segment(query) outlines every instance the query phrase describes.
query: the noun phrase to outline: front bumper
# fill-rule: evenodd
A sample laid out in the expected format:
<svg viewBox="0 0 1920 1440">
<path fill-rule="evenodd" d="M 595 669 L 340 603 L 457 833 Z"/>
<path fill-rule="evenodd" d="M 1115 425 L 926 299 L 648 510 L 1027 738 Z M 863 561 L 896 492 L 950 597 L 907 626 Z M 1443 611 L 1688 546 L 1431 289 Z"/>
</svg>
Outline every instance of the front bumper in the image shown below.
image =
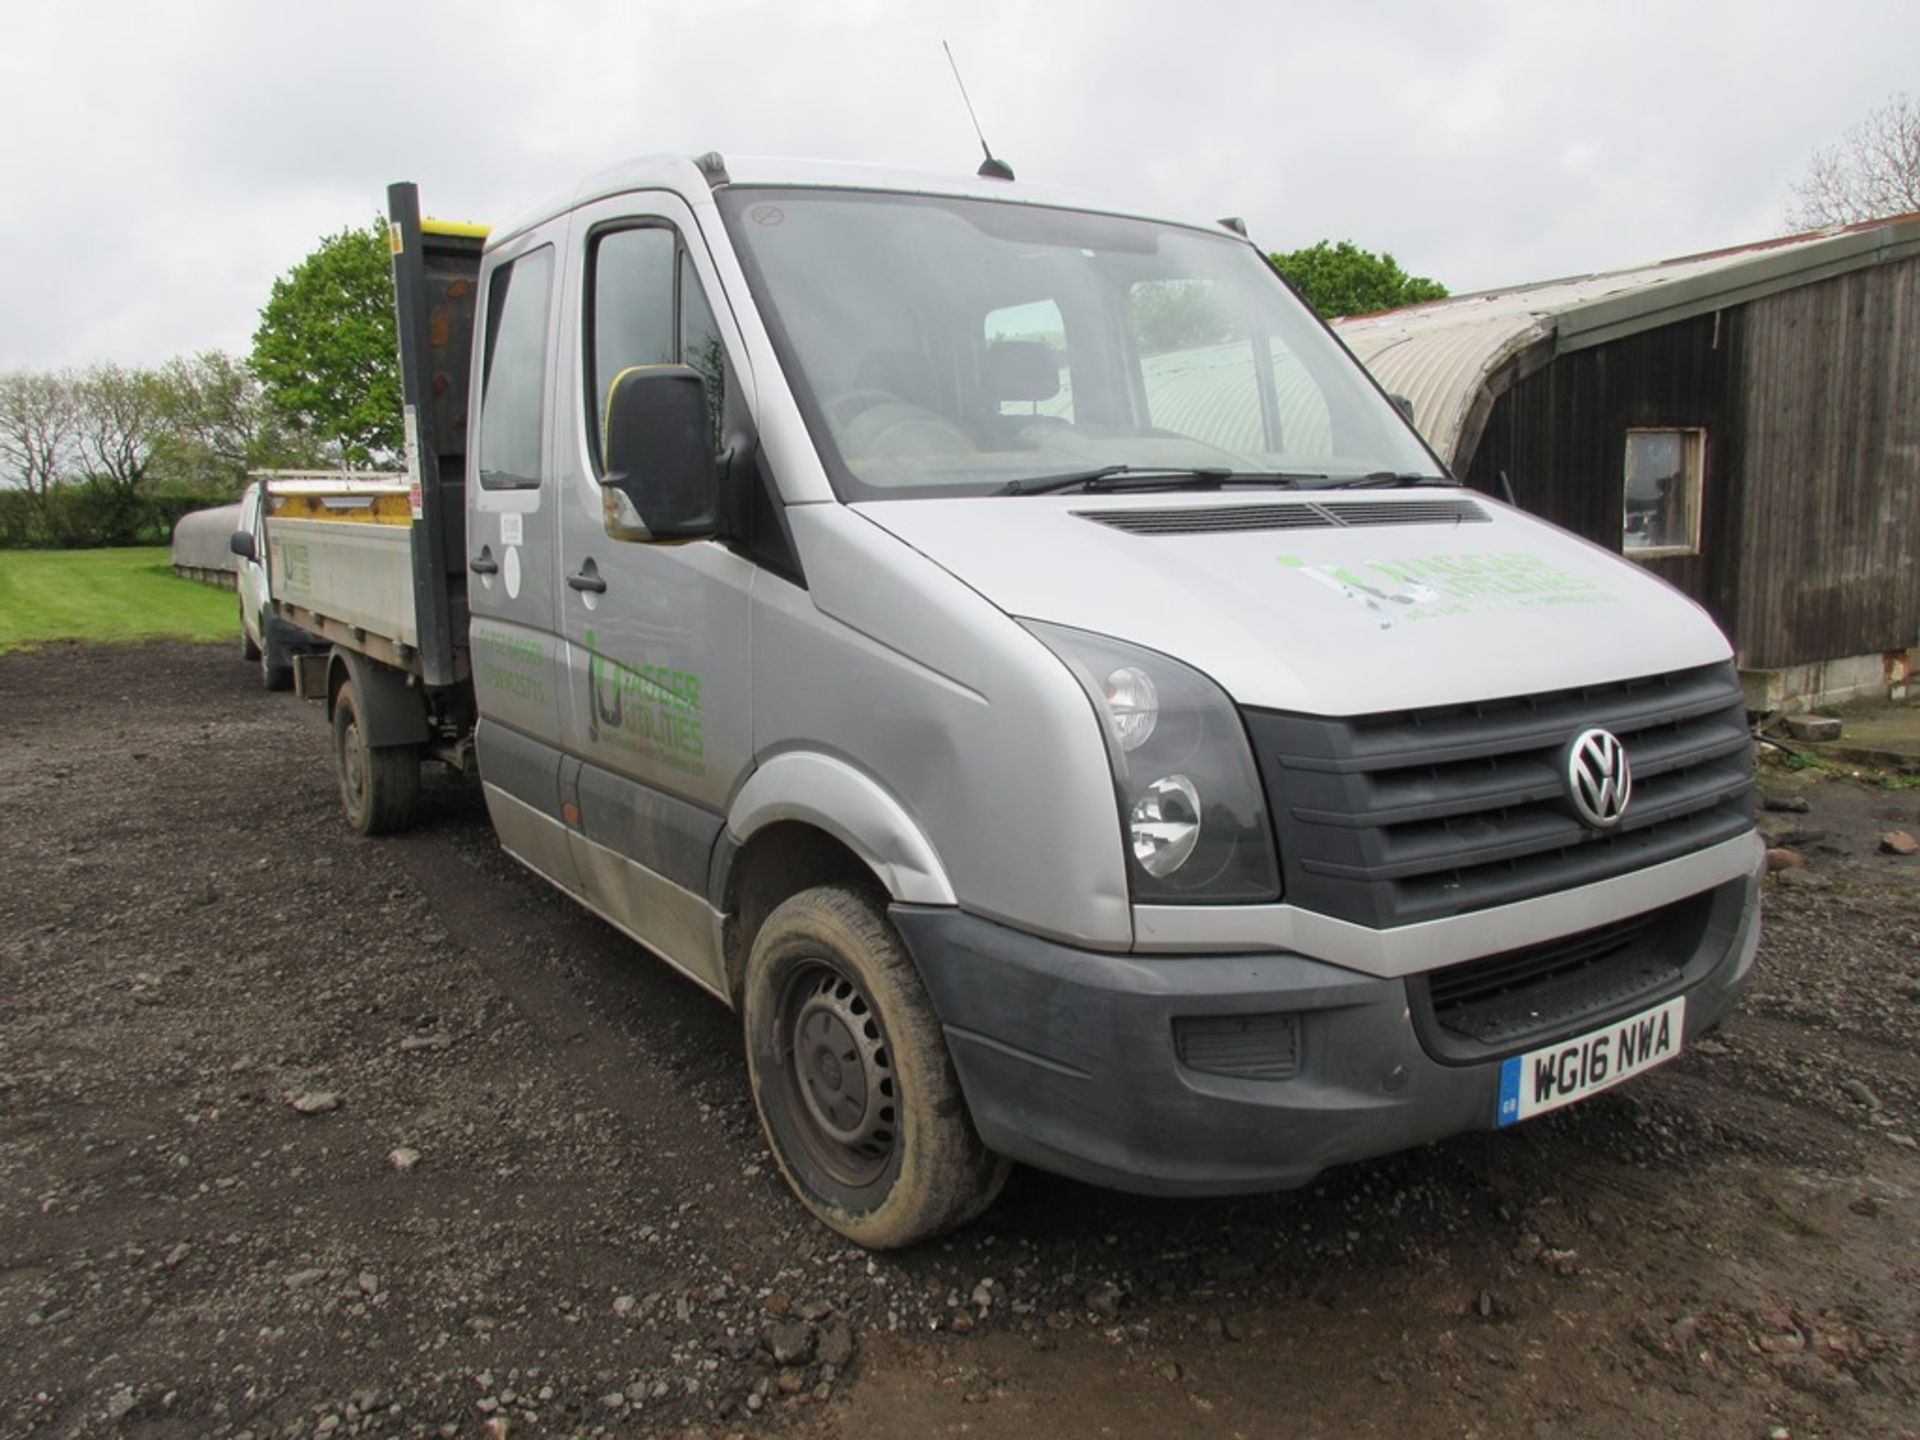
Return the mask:
<svg viewBox="0 0 1920 1440">
<path fill-rule="evenodd" d="M 1436 1058 L 1416 1031 L 1414 981 L 1373 977 L 1295 954 L 1115 955 L 1078 950 L 945 907 L 895 906 L 891 913 L 919 968 L 941 1020 L 975 1124 L 988 1147 L 1026 1164 L 1118 1189 L 1173 1196 L 1295 1188 L 1333 1165 L 1382 1155 L 1495 1123 L 1501 1054 L 1474 1062 Z M 1723 1020 L 1749 979 L 1758 938 L 1758 868 L 1712 892 L 1711 917 L 1685 966 L 1686 1042 Z M 1282 1038 L 1264 1064 L 1265 1078 L 1197 1068 L 1189 1039 L 1196 1034 Z M 1641 995 L 1609 1012 L 1586 1015 L 1562 1033 L 1579 1034 L 1669 997 Z M 1531 1036 L 1510 1054 L 1560 1038 Z"/>
</svg>

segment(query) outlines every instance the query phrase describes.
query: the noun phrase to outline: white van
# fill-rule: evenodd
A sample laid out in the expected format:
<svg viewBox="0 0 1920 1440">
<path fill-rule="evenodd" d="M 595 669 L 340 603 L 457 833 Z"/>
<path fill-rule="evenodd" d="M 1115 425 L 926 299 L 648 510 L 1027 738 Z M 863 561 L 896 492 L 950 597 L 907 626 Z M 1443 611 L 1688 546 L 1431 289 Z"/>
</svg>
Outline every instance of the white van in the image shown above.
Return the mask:
<svg viewBox="0 0 1920 1440">
<path fill-rule="evenodd" d="M 641 161 L 592 178 L 502 230 L 420 223 L 411 186 L 391 191 L 413 485 L 409 527 L 326 513 L 266 517 L 277 613 L 334 644 L 298 669 L 332 714 L 344 809 L 363 831 L 407 822 L 423 757 L 476 768 L 505 849 L 740 1012 L 756 1100 L 779 1167 L 814 1214 L 865 1245 L 904 1245 L 963 1221 L 992 1201 L 1012 1160 L 1140 1192 L 1198 1195 L 1300 1185 L 1331 1165 L 1544 1113 L 1656 1066 L 1727 1015 L 1755 955 L 1762 853 L 1753 829 L 1750 742 L 1728 643 L 1701 609 L 1635 565 L 1456 483 L 1387 397 L 1236 228 L 1158 218 L 1019 183 L 708 157 Z"/>
<path fill-rule="evenodd" d="M 240 517 L 230 545 L 237 560 L 236 577 L 243 659 L 258 665 L 262 688 L 284 691 L 292 685 L 292 668 L 289 644 L 299 633 L 272 613 L 270 581 L 267 568 L 261 480 L 249 482 L 240 501 Z"/>
</svg>

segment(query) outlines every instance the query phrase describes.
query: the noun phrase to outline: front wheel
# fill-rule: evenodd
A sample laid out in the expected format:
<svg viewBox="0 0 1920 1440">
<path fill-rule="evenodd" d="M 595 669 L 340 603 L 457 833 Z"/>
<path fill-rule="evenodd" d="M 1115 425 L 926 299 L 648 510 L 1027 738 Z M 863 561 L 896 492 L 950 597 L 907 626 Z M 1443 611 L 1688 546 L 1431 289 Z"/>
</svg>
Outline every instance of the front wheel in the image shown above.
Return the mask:
<svg viewBox="0 0 1920 1440">
<path fill-rule="evenodd" d="M 348 823 L 359 833 L 372 836 L 403 830 L 412 824 L 418 809 L 420 778 L 420 748 L 416 745 L 374 747 L 368 744 L 355 685 L 350 681 L 343 684 L 335 699 L 332 724 L 337 772 L 343 808 Z"/>
<path fill-rule="evenodd" d="M 292 661 L 284 646 L 274 639 L 274 630 L 264 615 L 260 620 L 261 640 L 256 650 L 262 687 L 269 691 L 278 692 L 291 689 L 293 681 Z"/>
<path fill-rule="evenodd" d="M 879 1250 L 907 1246 L 950 1230 L 983 1212 L 1004 1186 L 1009 1164 L 985 1148 L 973 1126 L 935 1013 L 901 940 L 874 904 L 850 889 L 828 886 L 803 891 L 778 906 L 761 926 L 748 961 L 742 1007 L 753 1093 L 775 1160 L 798 1197 L 822 1222 L 861 1245 Z"/>
<path fill-rule="evenodd" d="M 250 663 L 258 661 L 261 657 L 260 647 L 255 643 L 245 624 L 245 599 L 240 602 L 240 635 L 243 661 Z"/>
</svg>

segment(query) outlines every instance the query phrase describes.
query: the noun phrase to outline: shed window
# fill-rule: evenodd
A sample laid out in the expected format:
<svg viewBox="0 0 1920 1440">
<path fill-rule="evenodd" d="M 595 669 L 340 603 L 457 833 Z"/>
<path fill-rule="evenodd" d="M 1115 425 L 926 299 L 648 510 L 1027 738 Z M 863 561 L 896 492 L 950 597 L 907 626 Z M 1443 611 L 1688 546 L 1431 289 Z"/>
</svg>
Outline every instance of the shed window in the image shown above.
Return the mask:
<svg viewBox="0 0 1920 1440">
<path fill-rule="evenodd" d="M 1625 456 L 1623 551 L 1629 555 L 1685 554 L 1699 551 L 1701 504 L 1704 470 L 1705 430 L 1700 428 L 1634 429 L 1627 432 Z"/>
</svg>

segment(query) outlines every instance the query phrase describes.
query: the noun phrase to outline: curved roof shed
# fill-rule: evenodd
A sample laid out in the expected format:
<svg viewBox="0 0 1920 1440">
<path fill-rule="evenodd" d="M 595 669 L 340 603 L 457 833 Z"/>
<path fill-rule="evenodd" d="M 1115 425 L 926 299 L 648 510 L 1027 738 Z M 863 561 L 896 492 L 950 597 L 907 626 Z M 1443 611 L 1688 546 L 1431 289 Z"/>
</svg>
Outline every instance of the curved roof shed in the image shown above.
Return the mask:
<svg viewBox="0 0 1920 1440">
<path fill-rule="evenodd" d="M 240 527 L 241 505 L 237 502 L 191 512 L 181 517 L 174 527 L 171 542 L 171 560 L 175 569 L 200 573 L 237 571 L 238 563 L 230 548 L 229 541 L 234 531 Z"/>
<path fill-rule="evenodd" d="M 1465 472 L 1496 399 L 1514 384 L 1560 355 L 1920 252 L 1920 213 L 1831 230 L 1792 236 L 1615 271 L 1479 293 L 1334 322 L 1338 334 L 1387 390 L 1412 400 L 1417 425 L 1428 441 L 1457 472 Z"/>
</svg>

